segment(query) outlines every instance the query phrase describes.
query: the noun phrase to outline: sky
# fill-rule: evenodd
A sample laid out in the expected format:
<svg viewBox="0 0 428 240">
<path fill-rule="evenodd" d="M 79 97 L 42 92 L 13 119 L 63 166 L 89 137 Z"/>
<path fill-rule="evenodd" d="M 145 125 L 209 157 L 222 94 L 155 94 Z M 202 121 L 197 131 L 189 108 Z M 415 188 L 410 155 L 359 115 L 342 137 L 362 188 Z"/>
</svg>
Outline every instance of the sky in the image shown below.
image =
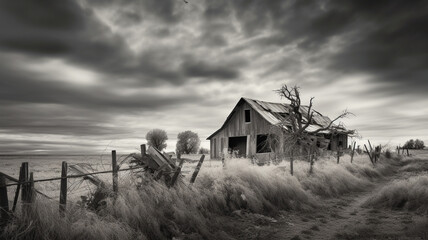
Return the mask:
<svg viewBox="0 0 428 240">
<path fill-rule="evenodd" d="M 341 121 L 350 129 L 356 129 L 361 137 L 358 141 L 362 144 L 368 139 L 375 143 L 388 144 L 393 147 L 411 138 L 419 138 L 428 143 L 428 30 L 428 5 L 425 1 L 363 0 L 345 1 L 339 0 L 299 1 L 215 0 L 94 0 L 88 1 L 52 0 L 0 1 L 0 154 L 97 154 L 114 149 L 120 152 L 136 152 L 144 141 L 146 133 L 152 128 L 161 128 L 168 132 L 167 151 L 174 151 L 178 133 L 187 130 L 198 132 L 203 147 L 209 147 L 208 136 L 218 129 L 241 97 L 277 102 L 286 102 L 273 91 L 284 85 L 300 87 L 304 103 L 314 96 L 314 109 L 332 118 L 346 109 L 356 115 Z"/>
</svg>

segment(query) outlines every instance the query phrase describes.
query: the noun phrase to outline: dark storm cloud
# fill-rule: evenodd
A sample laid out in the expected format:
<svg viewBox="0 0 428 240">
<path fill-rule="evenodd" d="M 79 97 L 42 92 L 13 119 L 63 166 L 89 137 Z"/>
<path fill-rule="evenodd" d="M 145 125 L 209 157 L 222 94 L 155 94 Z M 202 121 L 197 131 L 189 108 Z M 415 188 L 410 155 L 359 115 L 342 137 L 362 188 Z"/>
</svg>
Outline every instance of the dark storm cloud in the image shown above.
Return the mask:
<svg viewBox="0 0 428 240">
<path fill-rule="evenodd" d="M 107 27 L 102 25 L 94 16 L 90 10 L 83 9 L 74 1 L 1 1 L 0 27 L 2 31 L 0 38 L 1 49 L 4 51 L 15 52 L 32 55 L 36 57 L 60 57 L 100 70 L 123 73 L 127 71 L 131 70 L 129 59 L 132 55 L 125 43 L 120 37 L 112 33 Z"/>
<path fill-rule="evenodd" d="M 0 26 L 2 32 L 0 36 L 0 48 L 4 51 L 21 53 L 33 56 L 37 58 L 56 57 L 64 59 L 75 64 L 103 72 L 117 78 L 129 77 L 136 78 L 145 85 L 152 85 L 156 83 L 167 83 L 180 84 L 192 77 L 202 77 L 231 79 L 239 76 L 238 70 L 216 65 L 210 66 L 209 62 L 204 63 L 205 70 L 200 73 L 187 69 L 174 68 L 173 64 L 182 61 L 181 53 L 172 54 L 171 49 L 161 47 L 151 50 L 147 49 L 139 53 L 132 51 L 122 36 L 115 33 L 98 19 L 92 10 L 84 8 L 73 1 L 41 1 L 1 1 Z M 167 24 L 174 24 L 178 19 L 173 10 L 173 3 L 169 1 L 143 1 L 139 8 L 151 13 L 163 19 Z M 140 13 L 124 10 L 117 13 L 126 22 L 131 24 L 139 21 L 141 17 Z M 219 35 L 209 36 L 210 44 L 224 44 L 224 39 Z M 160 28 L 157 37 L 166 37 L 170 34 L 168 28 Z M 187 66 L 184 62 L 183 66 Z"/>
<path fill-rule="evenodd" d="M 235 68 L 236 65 L 240 65 L 244 64 L 244 61 L 237 62 L 233 63 L 231 61 L 216 64 L 210 63 L 205 60 L 197 60 L 193 58 L 190 58 L 184 62 L 182 66 L 185 74 L 190 77 L 201 77 L 210 78 L 218 80 L 222 80 L 235 79 L 239 77 L 239 72 Z"/>
<path fill-rule="evenodd" d="M 157 109 L 178 104 L 199 100 L 203 97 L 197 94 L 185 95 L 169 95 L 143 91 L 124 95 L 120 93 L 120 89 L 114 90 L 114 85 L 109 86 L 106 82 L 103 86 L 96 85 L 89 87 L 83 87 L 78 85 L 74 85 L 60 80 L 61 76 L 51 79 L 45 76 L 39 76 L 31 72 L 26 72 L 22 70 L 8 74 L 10 72 L 0 66 L 0 78 L 5 80 L 0 81 L 0 101 L 23 103 L 29 102 L 34 103 L 44 103 L 63 104 L 80 107 L 86 109 L 107 109 L 120 112 L 132 109 Z"/>
<path fill-rule="evenodd" d="M 230 4 L 248 36 L 256 35 L 267 30 L 271 31 L 268 35 L 258 40 L 259 44 L 268 45 L 285 46 L 291 44 L 295 44 L 309 55 L 313 55 L 322 50 L 334 38 L 339 38 L 342 42 L 336 46 L 337 51 L 329 55 L 321 55 L 311 59 L 313 64 L 326 63 L 330 71 L 347 74 L 352 73 L 372 74 L 372 81 L 396 84 L 396 91 L 424 92 L 428 84 L 428 72 L 426 68 L 428 60 L 428 45 L 426 41 L 428 37 L 428 4 L 424 1 L 342 1 L 336 0 L 324 1 L 242 1 L 234 1 Z M 222 19 L 228 12 L 218 8 L 208 8 L 206 15 L 211 19 L 217 15 Z M 272 68 L 272 72 L 279 69 Z"/>
<path fill-rule="evenodd" d="M 428 56 L 428 47 L 427 43 L 428 35 L 428 6 L 425 1 L 414 1 L 410 2 L 398 1 L 376 1 L 376 3 L 352 6 L 358 9 L 364 18 L 364 24 L 352 37 L 341 52 L 332 58 L 331 69 L 339 70 L 346 73 L 361 72 L 373 74 L 377 81 L 393 83 L 397 83 L 397 92 L 404 91 L 409 91 L 420 92 L 424 94 L 428 85 L 428 74 L 427 70 Z"/>
</svg>

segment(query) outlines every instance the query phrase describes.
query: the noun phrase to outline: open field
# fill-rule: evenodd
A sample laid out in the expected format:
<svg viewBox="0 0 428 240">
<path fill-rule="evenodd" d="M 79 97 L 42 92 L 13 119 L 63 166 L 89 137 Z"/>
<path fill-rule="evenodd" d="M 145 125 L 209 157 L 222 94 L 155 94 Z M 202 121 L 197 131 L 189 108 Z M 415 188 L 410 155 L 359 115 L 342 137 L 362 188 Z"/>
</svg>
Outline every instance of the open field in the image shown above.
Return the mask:
<svg viewBox="0 0 428 240">
<path fill-rule="evenodd" d="M 65 218 L 59 217 L 57 200 L 48 200 L 38 196 L 32 217 L 19 215 L 6 229 L 2 237 L 9 239 L 166 239 L 174 238 L 183 239 L 335 239 L 377 239 L 387 236 L 394 238 L 409 239 L 426 236 L 427 222 L 426 202 L 422 201 L 427 195 L 426 176 L 428 169 L 425 150 L 411 157 L 386 159 L 383 155 L 374 169 L 366 155 L 357 155 L 351 165 L 348 154 L 341 158 L 340 164 L 336 164 L 336 159 L 332 156 L 316 161 L 313 175 L 308 175 L 309 165 L 306 161 L 295 161 L 295 176 L 289 175 L 289 162 L 284 162 L 278 166 L 252 166 L 247 159 L 230 159 L 227 167 L 224 171 L 219 161 L 205 161 L 200 173 L 194 185 L 181 184 L 171 190 L 159 182 L 151 182 L 136 191 L 133 179 L 122 173 L 119 181 L 120 194 L 116 201 L 108 198 L 105 206 L 96 213 L 85 209 L 76 204 L 70 204 Z M 30 167 L 35 173 L 35 179 L 45 177 L 43 169 L 36 170 L 38 164 L 30 162 Z M 37 189 L 48 191 L 55 197 L 57 189 L 44 188 L 36 184 Z M 63 159 L 39 166 L 48 166 L 55 170 L 53 162 L 59 166 Z M 185 163 L 187 171 L 191 171 L 197 163 Z M 104 168 L 108 170 L 109 156 L 103 158 Z M 1 160 L 2 166 L 13 167 L 12 163 Z M 399 198 L 398 204 L 391 201 Z M 55 176 L 60 175 L 57 167 Z M 111 178 L 111 174 L 107 174 L 106 179 Z M 194 156 L 195 161 L 200 156 Z"/>
</svg>

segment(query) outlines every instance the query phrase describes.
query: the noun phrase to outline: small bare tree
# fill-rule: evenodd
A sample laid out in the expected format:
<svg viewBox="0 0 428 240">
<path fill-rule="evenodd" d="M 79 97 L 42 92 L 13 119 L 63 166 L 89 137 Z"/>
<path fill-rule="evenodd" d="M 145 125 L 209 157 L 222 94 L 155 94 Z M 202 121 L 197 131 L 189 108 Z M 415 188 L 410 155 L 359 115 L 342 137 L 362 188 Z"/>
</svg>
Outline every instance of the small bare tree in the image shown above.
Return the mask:
<svg viewBox="0 0 428 240">
<path fill-rule="evenodd" d="M 322 115 L 321 114 L 313 110 L 313 101 L 314 97 L 311 98 L 308 106 L 302 106 L 299 87 L 295 86 L 291 88 L 284 84 L 281 89 L 275 90 L 279 95 L 290 102 L 288 114 L 284 115 L 281 121 L 274 129 L 272 139 L 276 142 L 277 150 L 280 154 L 290 156 L 290 172 L 293 176 L 293 163 L 295 154 L 299 151 L 301 153 L 307 153 L 310 163 L 310 172 L 312 172 L 314 157 L 318 152 L 317 141 L 325 139 L 321 136 L 323 132 L 328 132 L 332 134 L 332 136 L 340 132 L 348 134 L 354 134 L 355 130 L 345 130 L 342 124 L 343 123 L 335 124 L 338 120 L 353 114 L 345 110 L 338 116 L 332 120 L 326 125 L 317 125 L 317 128 L 309 127 L 315 124 L 314 117 L 316 115 Z"/>
</svg>

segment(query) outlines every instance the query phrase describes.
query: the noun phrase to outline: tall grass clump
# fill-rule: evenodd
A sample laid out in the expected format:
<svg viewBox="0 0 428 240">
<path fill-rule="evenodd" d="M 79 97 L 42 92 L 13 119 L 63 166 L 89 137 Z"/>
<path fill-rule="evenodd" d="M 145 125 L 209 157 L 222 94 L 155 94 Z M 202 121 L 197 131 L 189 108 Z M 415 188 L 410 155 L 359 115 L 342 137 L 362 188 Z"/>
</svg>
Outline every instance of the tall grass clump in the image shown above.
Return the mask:
<svg viewBox="0 0 428 240">
<path fill-rule="evenodd" d="M 356 170 L 350 171 L 343 165 L 339 165 L 331 161 L 326 160 L 322 160 L 317 162 L 316 166 L 311 175 L 306 171 L 297 171 L 296 175 L 299 180 L 304 188 L 317 195 L 324 197 L 332 197 L 340 195 L 348 192 L 357 191 L 362 191 L 371 184 L 367 179 L 353 174 L 356 173 Z M 358 169 L 356 166 L 352 169 Z M 302 164 L 308 164 L 303 162 Z"/>
<path fill-rule="evenodd" d="M 373 184 L 373 182 L 395 172 L 397 168 L 396 166 L 400 166 L 398 158 L 394 157 L 388 159 L 382 155 L 374 167 L 367 156 L 368 155 L 355 155 L 353 163 L 350 163 L 350 156 L 346 155 L 341 158 L 340 164 L 337 164 L 335 157 L 325 157 L 315 162 L 314 168 L 312 173 L 309 173 L 309 166 L 308 162 L 302 161 L 295 161 L 296 171 L 295 175 L 305 190 L 307 190 L 316 195 L 324 197 L 335 197 L 348 192 L 364 191 Z"/>
<path fill-rule="evenodd" d="M 407 179 L 397 180 L 388 185 L 384 187 L 367 201 L 365 204 L 368 206 L 379 207 L 394 209 L 400 210 L 401 209 L 423 213 L 428 213 L 428 176 L 418 175 L 420 176 L 414 176 Z"/>
<path fill-rule="evenodd" d="M 61 217 L 58 211 L 58 202 L 37 198 L 31 206 L 30 212 L 22 213 L 18 215 L 5 227 L 0 235 L 0 239 L 14 239 L 18 240 L 35 239 L 100 239 L 104 240 L 113 239 L 130 239 L 135 238 L 144 239 L 144 237 L 133 229 L 126 223 L 115 219 L 101 217 L 93 212 L 75 205 L 69 204 L 67 213 L 65 217 Z"/>
<path fill-rule="evenodd" d="M 225 170 L 219 169 L 208 172 L 203 172 L 196 187 L 202 190 L 206 199 L 207 207 L 216 212 L 227 214 L 239 209 L 247 209 L 252 212 L 266 214 L 270 214 L 279 210 L 307 210 L 312 208 L 318 206 L 316 199 L 313 195 L 305 191 L 299 181 L 284 170 L 275 166 L 264 166 L 262 167 L 250 165 L 247 160 L 237 160 L 230 163 Z"/>
</svg>

